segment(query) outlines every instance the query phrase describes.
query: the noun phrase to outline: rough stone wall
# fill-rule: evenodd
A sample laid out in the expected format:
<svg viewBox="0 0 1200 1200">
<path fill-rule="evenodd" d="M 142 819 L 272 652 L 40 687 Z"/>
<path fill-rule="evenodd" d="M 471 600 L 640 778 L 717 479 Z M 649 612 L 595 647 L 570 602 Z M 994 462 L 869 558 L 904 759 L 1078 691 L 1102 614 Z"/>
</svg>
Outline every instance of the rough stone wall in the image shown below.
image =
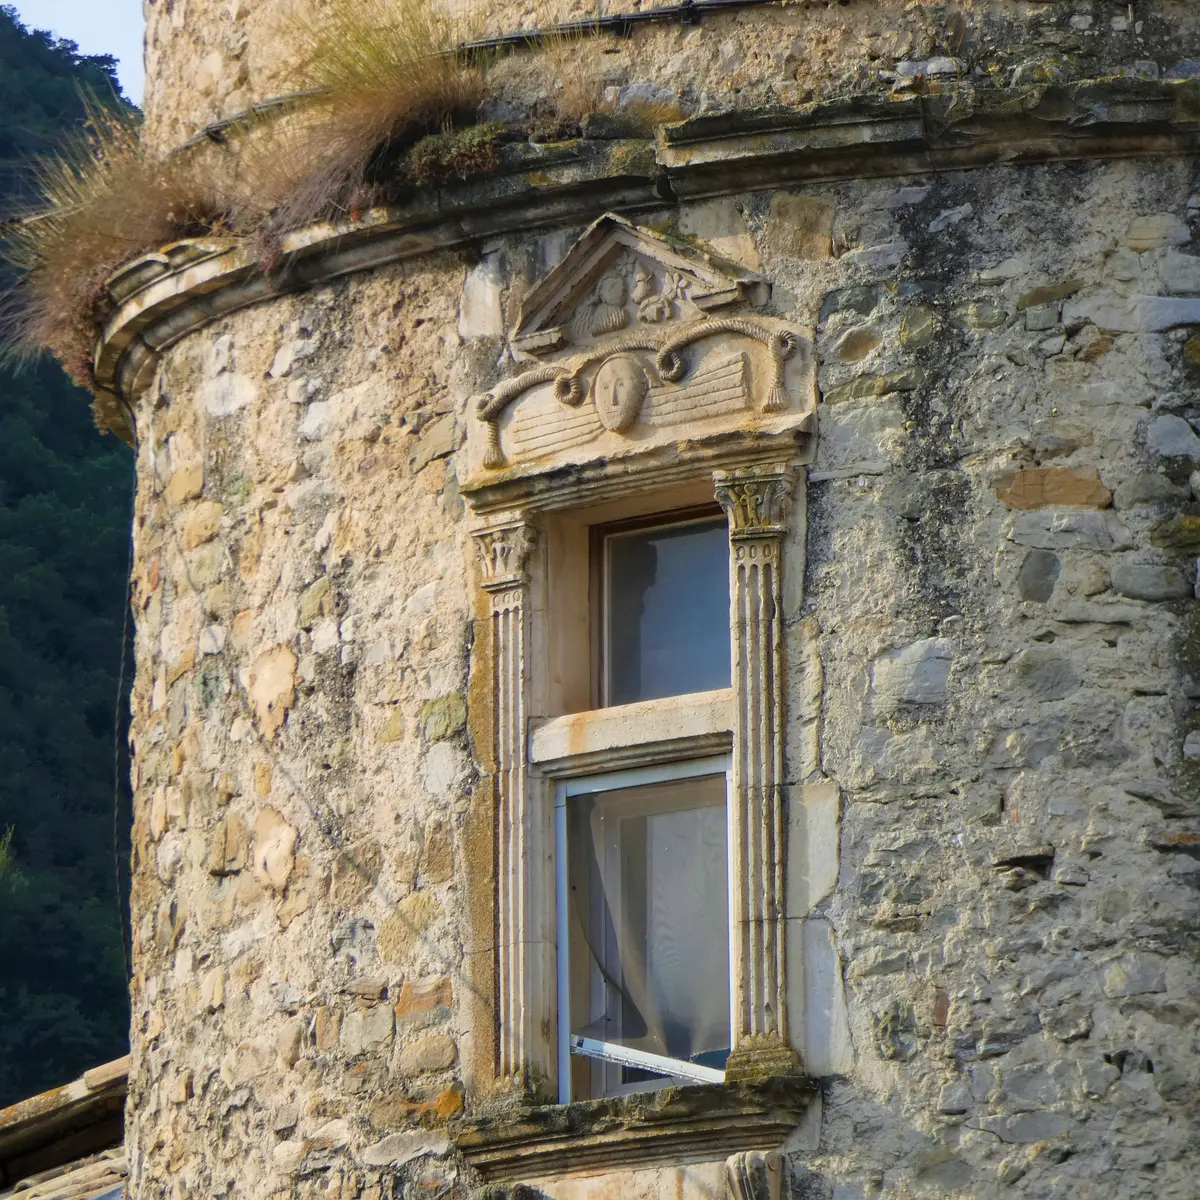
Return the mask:
<svg viewBox="0 0 1200 1200">
<path fill-rule="evenodd" d="M 640 26 L 633 36 L 558 47 L 561 70 L 547 73 L 544 56 L 524 53 L 502 59 L 490 71 L 494 98 L 486 115 L 522 121 L 540 110 L 551 111 L 560 88 L 555 74 L 575 81 L 594 76 L 606 104 L 647 104 L 688 114 L 736 105 L 797 104 L 854 91 L 885 91 L 924 75 L 944 83 L 1017 85 L 1122 74 L 1140 77 L 1191 76 L 1200 71 L 1195 49 L 1198 14 L 1189 0 L 1141 0 L 1135 5 L 1099 0 L 995 0 L 934 4 L 897 0 L 807 0 L 706 17 L 697 25 Z M 295 68 L 296 29 L 310 18 L 301 0 L 146 0 L 147 134 L 163 149 L 180 144 L 207 124 L 304 85 Z M 472 34 L 489 35 L 595 15 L 598 6 L 579 0 L 542 4 L 459 1 L 447 4 Z M 604 0 L 601 10 L 610 14 L 662 5 Z"/>
<path fill-rule="evenodd" d="M 787 643 L 795 673 L 815 642 L 822 668 L 821 773 L 841 791 L 840 874 L 808 924 L 836 952 L 830 1005 L 845 1004 L 844 1038 L 809 1050 L 824 1077 L 821 1129 L 790 1162 L 794 1196 L 1194 1196 L 1199 1059 L 1196 945 L 1200 636 L 1193 597 L 1200 540 L 1199 271 L 1194 164 L 1180 161 L 1024 167 L 743 195 L 656 217 L 771 277 L 775 312 L 817 328 L 821 397 L 817 451 L 807 490 L 807 598 Z M 134 1196 L 373 1197 L 459 1193 L 474 1181 L 446 1144 L 447 1121 L 486 1090 L 491 1051 L 478 962 L 487 952 L 491 832 L 475 782 L 483 765 L 467 674 L 472 635 L 467 527 L 455 477 L 468 396 L 494 381 L 510 284 L 566 247 L 563 232 L 492 246 L 509 273 L 498 291 L 469 286 L 471 260 L 448 255 L 245 311 L 172 349 L 138 416 L 135 947 L 130 1145 Z M 545 1187 L 556 1196 L 705 1194 L 708 1176 L 663 1170 Z"/>
</svg>

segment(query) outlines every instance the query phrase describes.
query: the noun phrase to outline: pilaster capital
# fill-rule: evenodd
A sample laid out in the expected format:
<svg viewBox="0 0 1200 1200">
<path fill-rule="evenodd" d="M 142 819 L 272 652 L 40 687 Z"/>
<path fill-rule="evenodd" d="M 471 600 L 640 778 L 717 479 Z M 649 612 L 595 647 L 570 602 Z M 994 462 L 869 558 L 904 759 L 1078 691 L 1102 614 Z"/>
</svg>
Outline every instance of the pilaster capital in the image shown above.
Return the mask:
<svg viewBox="0 0 1200 1200">
<path fill-rule="evenodd" d="M 730 537 L 734 540 L 783 536 L 787 530 L 787 518 L 791 503 L 792 471 L 787 464 L 770 464 L 714 472 L 715 497 L 729 519 Z"/>
<path fill-rule="evenodd" d="M 782 1188 L 783 1166 L 782 1155 L 777 1151 L 750 1150 L 736 1153 L 727 1158 L 725 1166 L 726 1200 L 780 1200 Z"/>
<path fill-rule="evenodd" d="M 481 570 L 481 586 L 489 592 L 495 593 L 525 585 L 528 581 L 528 566 L 530 554 L 537 542 L 537 529 L 525 519 L 518 519 L 473 533 Z"/>
</svg>

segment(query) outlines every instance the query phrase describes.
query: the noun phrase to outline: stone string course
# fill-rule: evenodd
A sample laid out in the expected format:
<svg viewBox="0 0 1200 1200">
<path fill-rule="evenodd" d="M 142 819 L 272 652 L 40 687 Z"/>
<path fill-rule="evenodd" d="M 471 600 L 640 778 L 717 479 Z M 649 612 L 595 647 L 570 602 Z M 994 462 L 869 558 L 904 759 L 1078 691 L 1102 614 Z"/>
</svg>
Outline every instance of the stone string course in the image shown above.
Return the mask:
<svg viewBox="0 0 1200 1200">
<path fill-rule="evenodd" d="M 766 315 L 816 329 L 819 395 L 816 450 L 784 554 L 806 569 L 785 580 L 788 806 L 814 813 L 806 866 L 793 851 L 805 968 L 827 1005 L 792 1019 L 823 1103 L 787 1143 L 785 1193 L 799 1200 L 931 1197 L 1191 1200 L 1200 1168 L 1200 974 L 1196 961 L 1200 847 L 1200 190 L 1194 161 L 1181 157 L 1023 166 L 741 193 L 637 216 L 763 274 L 774 285 Z M 506 344 L 524 290 L 558 261 L 580 229 L 530 232 L 360 275 L 230 315 L 170 348 L 137 408 L 136 616 L 133 1039 L 127 1138 L 131 1196 L 349 1200 L 467 1198 L 481 1182 L 451 1143 L 457 1122 L 487 1109 L 492 1081 L 492 826 L 485 699 L 472 675 L 474 552 L 461 485 L 469 400 L 513 371 Z M 932 59 L 954 19 L 981 22 L 1009 70 L 1056 55 L 1167 68 L 1200 43 L 1188 6 L 1081 3 L 795 6 L 637 38 L 610 56 L 622 87 L 644 78 L 709 80 L 728 97 L 741 77 L 801 77 L 786 55 L 849 65 Z M 277 87 L 269 5 L 178 3 L 149 9 L 150 129 L 166 142 Z M 723 1162 L 537 1182 L 554 1200 L 721 1195 Z M 189 54 L 209 73 L 181 88 Z M 500 5 L 499 26 L 528 18 Z"/>
</svg>

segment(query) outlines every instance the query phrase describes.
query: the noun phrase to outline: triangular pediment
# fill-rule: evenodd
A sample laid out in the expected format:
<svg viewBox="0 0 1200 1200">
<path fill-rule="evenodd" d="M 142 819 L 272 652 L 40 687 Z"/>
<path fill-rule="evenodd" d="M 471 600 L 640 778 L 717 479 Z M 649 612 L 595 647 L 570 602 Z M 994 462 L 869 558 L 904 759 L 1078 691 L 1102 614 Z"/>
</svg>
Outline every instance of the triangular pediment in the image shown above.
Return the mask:
<svg viewBox="0 0 1200 1200">
<path fill-rule="evenodd" d="M 578 347 L 621 330 L 665 325 L 696 318 L 734 303 L 763 304 L 769 296 L 769 285 L 757 274 L 613 214 L 607 214 L 595 221 L 578 239 L 560 263 L 526 294 L 514 341 L 516 348 L 534 354 Z"/>
</svg>

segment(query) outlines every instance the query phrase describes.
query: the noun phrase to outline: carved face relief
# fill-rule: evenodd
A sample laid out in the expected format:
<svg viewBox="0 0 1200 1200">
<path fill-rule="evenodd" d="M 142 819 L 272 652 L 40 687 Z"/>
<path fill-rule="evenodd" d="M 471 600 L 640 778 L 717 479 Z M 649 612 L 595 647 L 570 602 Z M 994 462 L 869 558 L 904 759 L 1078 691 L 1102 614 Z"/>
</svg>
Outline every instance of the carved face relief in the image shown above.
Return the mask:
<svg viewBox="0 0 1200 1200">
<path fill-rule="evenodd" d="M 624 432 L 637 420 L 648 389 L 648 380 L 644 370 L 635 359 L 627 355 L 617 355 L 605 361 L 597 371 L 593 386 L 593 401 L 598 417 L 606 429 L 615 432 Z"/>
</svg>

